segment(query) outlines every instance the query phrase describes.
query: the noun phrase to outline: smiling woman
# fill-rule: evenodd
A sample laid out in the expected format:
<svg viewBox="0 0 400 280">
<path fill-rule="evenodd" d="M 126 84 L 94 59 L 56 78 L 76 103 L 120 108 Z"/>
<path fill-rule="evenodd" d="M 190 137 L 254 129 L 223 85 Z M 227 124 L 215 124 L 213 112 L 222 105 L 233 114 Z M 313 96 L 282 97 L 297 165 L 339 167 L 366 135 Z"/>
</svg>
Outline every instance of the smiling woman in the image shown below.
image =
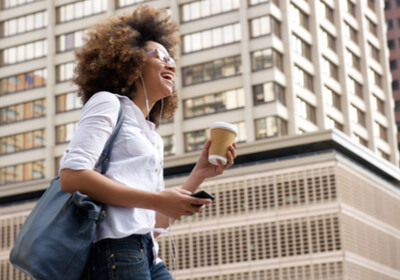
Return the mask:
<svg viewBox="0 0 400 280">
<path fill-rule="evenodd" d="M 60 163 L 60 182 L 62 190 L 72 193 L 78 191 L 103 204 L 106 214 L 98 225 L 94 241 L 83 278 L 100 280 L 111 279 L 173 279 L 164 263 L 157 257 L 158 247 L 155 237 L 164 231 L 174 219 L 200 212 L 212 201 L 208 199 L 191 197 L 190 194 L 196 191 L 204 179 L 218 175 L 231 166 L 236 155 L 236 144 L 232 144 L 227 152 L 228 164 L 215 166 L 208 162 L 208 152 L 210 141 L 206 142 L 199 159 L 189 176 L 181 187 L 165 189 L 163 175 L 163 141 L 155 129 L 163 118 L 172 118 L 177 107 L 178 99 L 174 82 L 176 71 L 175 59 L 179 42 L 178 28 L 167 13 L 147 6 L 140 6 L 131 14 L 106 19 L 87 32 L 82 48 L 76 50 L 76 61 L 73 80 L 78 87 L 78 93 L 84 104 L 81 117 L 68 147 Z M 124 118 L 120 131 L 113 143 L 113 150 L 106 176 L 96 172 L 96 162 L 116 125 L 120 108 L 122 109 Z"/>
</svg>

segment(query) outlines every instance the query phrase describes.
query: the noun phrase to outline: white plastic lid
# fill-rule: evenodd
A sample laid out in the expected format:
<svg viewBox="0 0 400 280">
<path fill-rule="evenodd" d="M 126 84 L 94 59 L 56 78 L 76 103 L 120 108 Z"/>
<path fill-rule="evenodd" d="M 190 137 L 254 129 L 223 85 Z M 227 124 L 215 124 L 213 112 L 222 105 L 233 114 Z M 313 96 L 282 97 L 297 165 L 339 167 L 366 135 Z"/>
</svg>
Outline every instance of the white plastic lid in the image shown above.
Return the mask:
<svg viewBox="0 0 400 280">
<path fill-rule="evenodd" d="M 221 156 L 217 155 L 209 155 L 208 160 L 211 164 L 218 166 L 218 164 L 217 159 L 221 161 L 223 165 L 226 165 L 227 161 L 227 159 Z"/>
<path fill-rule="evenodd" d="M 233 132 L 237 135 L 238 135 L 237 127 L 229 123 L 225 122 L 215 122 L 210 126 L 210 130 L 214 129 L 215 128 L 220 128 L 232 131 Z"/>
</svg>

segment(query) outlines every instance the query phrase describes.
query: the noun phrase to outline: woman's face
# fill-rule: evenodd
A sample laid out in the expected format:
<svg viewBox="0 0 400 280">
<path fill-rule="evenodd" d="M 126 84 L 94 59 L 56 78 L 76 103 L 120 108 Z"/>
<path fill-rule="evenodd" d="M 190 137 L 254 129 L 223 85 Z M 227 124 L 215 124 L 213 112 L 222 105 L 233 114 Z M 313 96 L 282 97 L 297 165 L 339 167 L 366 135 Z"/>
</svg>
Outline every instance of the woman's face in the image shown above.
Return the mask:
<svg viewBox="0 0 400 280">
<path fill-rule="evenodd" d="M 173 92 L 174 86 L 174 82 L 176 71 L 176 66 L 173 60 L 169 59 L 169 55 L 165 47 L 158 43 L 153 41 L 148 41 L 145 48 L 146 54 L 146 60 L 143 67 L 142 71 L 142 75 L 145 85 L 147 94 L 150 104 L 154 104 L 156 102 L 161 99 L 169 96 Z M 141 83 L 140 79 L 138 83 Z"/>
</svg>

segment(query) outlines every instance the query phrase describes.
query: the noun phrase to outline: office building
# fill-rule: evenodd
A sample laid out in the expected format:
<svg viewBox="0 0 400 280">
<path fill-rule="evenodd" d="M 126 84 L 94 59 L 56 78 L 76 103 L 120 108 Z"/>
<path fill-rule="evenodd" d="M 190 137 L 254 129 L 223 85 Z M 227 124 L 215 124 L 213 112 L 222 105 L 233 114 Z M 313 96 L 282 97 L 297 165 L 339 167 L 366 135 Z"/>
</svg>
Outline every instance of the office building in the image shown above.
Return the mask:
<svg viewBox="0 0 400 280">
<path fill-rule="evenodd" d="M 128 0 L 91 0 L 81 1 L 59 0 L 1 0 L 0 75 L 0 239 L 0 279 L 27 279 L 8 264 L 8 254 L 17 233 L 25 218 L 58 169 L 58 163 L 73 134 L 80 115 L 81 105 L 75 93 L 76 87 L 69 81 L 73 74 L 74 60 L 73 49 L 80 47 L 85 29 L 107 17 L 132 11 L 138 4 L 147 3 L 158 8 L 165 8 L 179 24 L 181 33 L 181 53 L 177 81 L 181 102 L 172 122 L 163 123 L 158 130 L 165 142 L 165 173 L 167 187 L 179 185 L 196 160 L 209 132 L 207 128 L 213 121 L 227 121 L 237 126 L 239 155 L 236 166 L 221 176 L 207 182 L 202 186 L 217 196 L 216 203 L 198 216 L 180 219 L 172 229 L 177 250 L 176 279 L 400 279 L 400 226 L 396 218 L 399 214 L 398 167 L 399 158 L 390 73 L 383 2 L 375 0 L 360 1 L 356 0 L 205 0 L 201 1 L 167 0 L 142 1 Z M 171 269 L 173 264 L 167 236 L 161 236 L 161 254 Z"/>
</svg>

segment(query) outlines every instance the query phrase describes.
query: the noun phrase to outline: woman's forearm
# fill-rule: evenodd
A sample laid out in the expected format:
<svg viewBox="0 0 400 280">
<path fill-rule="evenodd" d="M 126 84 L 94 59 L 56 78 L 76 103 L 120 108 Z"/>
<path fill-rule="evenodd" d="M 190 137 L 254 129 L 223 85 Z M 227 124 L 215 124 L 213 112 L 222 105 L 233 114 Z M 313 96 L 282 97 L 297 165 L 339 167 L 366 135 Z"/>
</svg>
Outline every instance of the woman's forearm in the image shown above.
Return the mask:
<svg viewBox="0 0 400 280">
<path fill-rule="evenodd" d="M 181 188 L 190 192 L 193 193 L 195 192 L 204 180 L 204 179 L 199 177 L 197 174 L 196 166 L 192 171 L 188 178 L 185 181 Z M 167 228 L 177 219 L 171 218 L 160 213 L 156 213 L 156 228 Z M 160 235 L 157 233 L 155 233 L 155 237 L 156 236 Z"/>
<path fill-rule="evenodd" d="M 157 193 L 151 192 L 129 187 L 114 181 L 95 171 L 91 170 L 78 170 L 64 169 L 60 171 L 60 179 L 61 189 L 67 192 L 74 193 L 72 192 L 79 191 L 87 195 L 96 201 L 106 204 L 118 206 L 151 209 L 156 202 Z"/>
</svg>

